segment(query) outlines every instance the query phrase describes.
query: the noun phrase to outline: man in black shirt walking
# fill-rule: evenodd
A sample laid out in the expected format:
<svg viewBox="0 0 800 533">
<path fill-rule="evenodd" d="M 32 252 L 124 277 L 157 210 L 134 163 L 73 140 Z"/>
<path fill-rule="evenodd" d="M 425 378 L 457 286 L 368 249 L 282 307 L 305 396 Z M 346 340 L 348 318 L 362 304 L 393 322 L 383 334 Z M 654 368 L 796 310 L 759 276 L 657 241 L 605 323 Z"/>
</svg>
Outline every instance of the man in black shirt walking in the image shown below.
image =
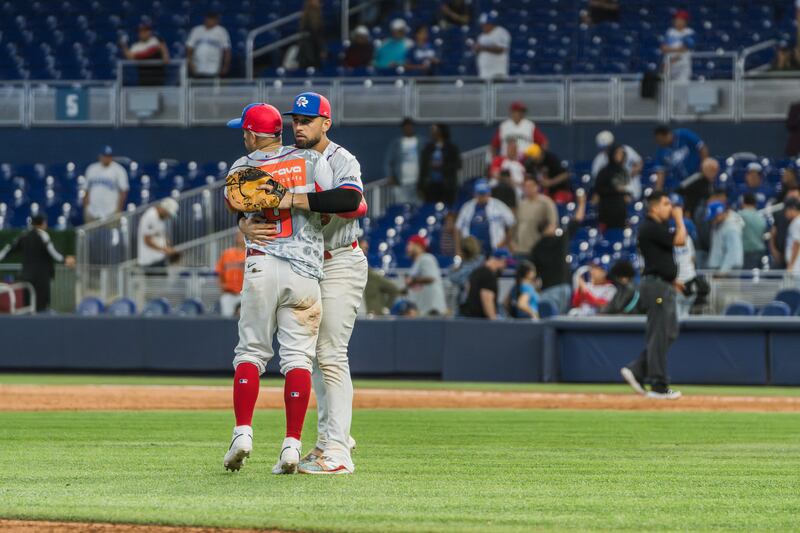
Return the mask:
<svg viewBox="0 0 800 533">
<path fill-rule="evenodd" d="M 483 318 L 494 320 L 498 318 L 497 309 L 498 283 L 497 279 L 505 267 L 510 256 L 510 252 L 504 248 L 498 248 L 493 251 L 482 266 L 478 267 L 471 273 L 467 286 L 467 297 L 461 308 L 461 314 L 466 317 Z"/>
<path fill-rule="evenodd" d="M 646 347 L 638 358 L 620 370 L 626 382 L 638 393 L 657 399 L 679 399 L 682 393 L 670 389 L 667 374 L 667 351 L 678 335 L 678 326 L 675 289 L 681 290 L 680 284 L 676 282 L 677 266 L 674 259 L 673 247 L 685 245 L 687 233 L 683 220 L 683 212 L 681 206 L 673 206 L 667 194 L 657 190 L 648 197 L 648 215 L 639 227 L 638 245 L 644 260 L 643 278 L 640 287 L 640 307 L 647 316 L 646 335 Z M 671 217 L 675 222 L 675 232 L 671 234 L 668 223 Z M 647 381 L 651 386 L 651 391 L 645 391 L 643 385 Z"/>
<path fill-rule="evenodd" d="M 55 272 L 54 263 L 58 262 L 70 267 L 75 265 L 74 256 L 62 256 L 55 248 L 47 231 L 47 221 L 41 214 L 32 218 L 32 229 L 28 232 L 21 235 L 12 243 L 0 249 L 0 261 L 2 261 L 8 253 L 20 251 L 22 255 L 22 269 L 20 279 L 31 283 L 35 291 L 36 303 L 36 312 L 46 311 L 50 303 L 50 282 Z"/>
</svg>

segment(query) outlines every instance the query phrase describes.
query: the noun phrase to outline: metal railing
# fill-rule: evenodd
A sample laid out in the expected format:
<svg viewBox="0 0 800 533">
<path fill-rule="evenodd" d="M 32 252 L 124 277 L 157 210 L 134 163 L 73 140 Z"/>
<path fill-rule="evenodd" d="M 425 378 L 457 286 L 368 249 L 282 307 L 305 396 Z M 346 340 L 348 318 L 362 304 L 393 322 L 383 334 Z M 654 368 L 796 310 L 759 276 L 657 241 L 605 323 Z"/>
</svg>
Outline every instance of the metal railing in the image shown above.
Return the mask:
<svg viewBox="0 0 800 533">
<path fill-rule="evenodd" d="M 27 282 L 14 282 L 9 284 L 0 283 L 0 297 L 4 296 L 8 298 L 9 306 L 9 314 L 14 315 L 31 314 L 35 313 L 36 292 L 33 286 Z M 17 299 L 16 294 L 17 290 L 27 291 L 28 295 L 28 305 L 21 304 L 17 306 Z"/>
<path fill-rule="evenodd" d="M 709 282 L 710 290 L 708 305 L 705 310 L 705 314 L 722 314 L 727 306 L 736 302 L 747 302 L 757 306 L 762 306 L 773 301 L 776 294 L 781 290 L 791 288 L 800 288 L 800 277 L 784 270 L 767 270 L 756 269 L 735 271 L 723 273 L 709 270 L 700 271 Z"/>
</svg>

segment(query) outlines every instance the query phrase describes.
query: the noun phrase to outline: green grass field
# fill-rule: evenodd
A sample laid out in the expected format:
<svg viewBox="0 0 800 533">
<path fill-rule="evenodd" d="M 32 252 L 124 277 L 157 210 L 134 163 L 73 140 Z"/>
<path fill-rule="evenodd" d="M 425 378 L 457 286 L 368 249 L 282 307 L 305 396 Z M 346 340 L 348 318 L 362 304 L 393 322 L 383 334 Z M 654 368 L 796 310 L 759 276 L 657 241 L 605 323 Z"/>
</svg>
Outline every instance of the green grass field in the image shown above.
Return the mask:
<svg viewBox="0 0 800 533">
<path fill-rule="evenodd" d="M 0 412 L 0 517 L 238 527 L 270 527 L 311 531 L 405 531 L 658 530 L 800 530 L 800 419 L 794 414 L 680 413 L 484 410 L 368 410 L 355 413 L 354 436 L 358 439 L 357 472 L 354 476 L 272 476 L 269 472 L 278 452 L 283 424 L 282 411 L 261 411 L 255 416 L 255 454 L 240 473 L 224 473 L 221 463 L 232 425 L 231 414 L 223 411 L 167 412 Z M 307 420 L 305 442 L 313 443 L 314 415 Z"/>
</svg>

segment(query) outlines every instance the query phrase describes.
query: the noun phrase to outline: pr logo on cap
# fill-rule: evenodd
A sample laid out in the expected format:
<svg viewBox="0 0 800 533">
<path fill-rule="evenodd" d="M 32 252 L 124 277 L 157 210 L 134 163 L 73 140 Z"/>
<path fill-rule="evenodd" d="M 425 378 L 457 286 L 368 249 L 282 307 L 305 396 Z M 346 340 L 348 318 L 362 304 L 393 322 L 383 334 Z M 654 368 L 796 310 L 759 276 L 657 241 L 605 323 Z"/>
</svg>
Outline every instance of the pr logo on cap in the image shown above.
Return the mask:
<svg viewBox="0 0 800 533">
<path fill-rule="evenodd" d="M 304 96 L 300 96 L 296 101 L 296 105 L 302 107 L 307 107 L 308 103 L 308 99 Z"/>
</svg>

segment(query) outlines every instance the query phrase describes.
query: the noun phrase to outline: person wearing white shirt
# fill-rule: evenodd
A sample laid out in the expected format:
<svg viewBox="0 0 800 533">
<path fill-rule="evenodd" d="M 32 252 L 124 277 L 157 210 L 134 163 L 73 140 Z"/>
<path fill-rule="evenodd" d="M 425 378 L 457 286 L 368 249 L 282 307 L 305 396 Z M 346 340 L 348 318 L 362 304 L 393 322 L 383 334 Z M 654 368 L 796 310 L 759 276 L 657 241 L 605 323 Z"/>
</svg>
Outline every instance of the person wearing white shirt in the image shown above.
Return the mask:
<svg viewBox="0 0 800 533">
<path fill-rule="evenodd" d="M 784 210 L 786 218 L 791 221 L 788 227 L 785 252 L 785 257 L 787 266 L 786 270 L 794 275 L 796 280 L 800 281 L 800 201 L 793 198 L 788 198 L 784 203 Z"/>
<path fill-rule="evenodd" d="M 137 236 L 137 265 L 144 267 L 166 267 L 168 259 L 177 253 L 168 243 L 166 220 L 176 216 L 179 208 L 177 201 L 171 198 L 165 198 L 158 204 L 147 209 L 143 214 L 139 222 Z"/>
<path fill-rule="evenodd" d="M 228 31 L 219 24 L 219 14 L 210 11 L 205 18 L 204 24 L 193 28 L 188 37 L 186 54 L 190 73 L 193 77 L 204 78 L 211 78 L 225 76 L 228 72 L 231 60 L 231 41 Z"/>
<path fill-rule="evenodd" d="M 482 32 L 478 37 L 473 49 L 477 55 L 477 64 L 478 76 L 483 79 L 506 78 L 509 74 L 509 51 L 511 43 L 511 36 L 505 28 L 497 25 L 498 14 L 495 10 L 490 12 L 482 14 L 479 19 L 482 28 Z"/>
<path fill-rule="evenodd" d="M 129 188 L 128 174 L 124 167 L 113 160 L 113 149 L 109 146 L 104 146 L 98 157 L 98 161 L 88 166 L 85 172 L 86 184 L 86 193 L 83 200 L 84 214 L 84 219 L 86 223 L 96 220 L 107 218 L 123 210 L 126 201 Z"/>
<path fill-rule="evenodd" d="M 626 155 L 624 165 L 628 173 L 630 179 L 626 186 L 626 190 L 633 198 L 637 199 L 641 198 L 642 191 L 641 178 L 641 173 L 643 166 L 643 159 L 637 151 L 628 145 L 622 145 Z M 592 163 L 591 170 L 591 175 L 594 180 L 599 173 L 608 163 L 607 148 L 613 144 L 615 139 L 613 133 L 605 129 L 596 135 L 596 143 L 597 147 L 600 151 L 595 157 Z"/>
<path fill-rule="evenodd" d="M 461 240 L 469 236 L 475 237 L 481 244 L 483 253 L 488 256 L 492 250 L 507 247 L 511 237 L 511 230 L 516 222 L 514 214 L 506 204 L 495 198 L 491 197 L 491 190 L 488 180 L 480 179 L 475 182 L 473 199 L 465 203 L 460 210 L 456 222 L 456 246 L 457 254 L 461 256 Z"/>
<path fill-rule="evenodd" d="M 676 81 L 686 82 L 691 79 L 692 73 L 691 50 L 695 47 L 695 31 L 688 27 L 689 13 L 684 10 L 680 10 L 675 13 L 673 21 L 673 27 L 668 30 L 665 36 L 664 41 L 661 47 L 661 51 L 665 54 L 665 62 L 669 61 L 669 75 L 671 80 Z"/>
</svg>

